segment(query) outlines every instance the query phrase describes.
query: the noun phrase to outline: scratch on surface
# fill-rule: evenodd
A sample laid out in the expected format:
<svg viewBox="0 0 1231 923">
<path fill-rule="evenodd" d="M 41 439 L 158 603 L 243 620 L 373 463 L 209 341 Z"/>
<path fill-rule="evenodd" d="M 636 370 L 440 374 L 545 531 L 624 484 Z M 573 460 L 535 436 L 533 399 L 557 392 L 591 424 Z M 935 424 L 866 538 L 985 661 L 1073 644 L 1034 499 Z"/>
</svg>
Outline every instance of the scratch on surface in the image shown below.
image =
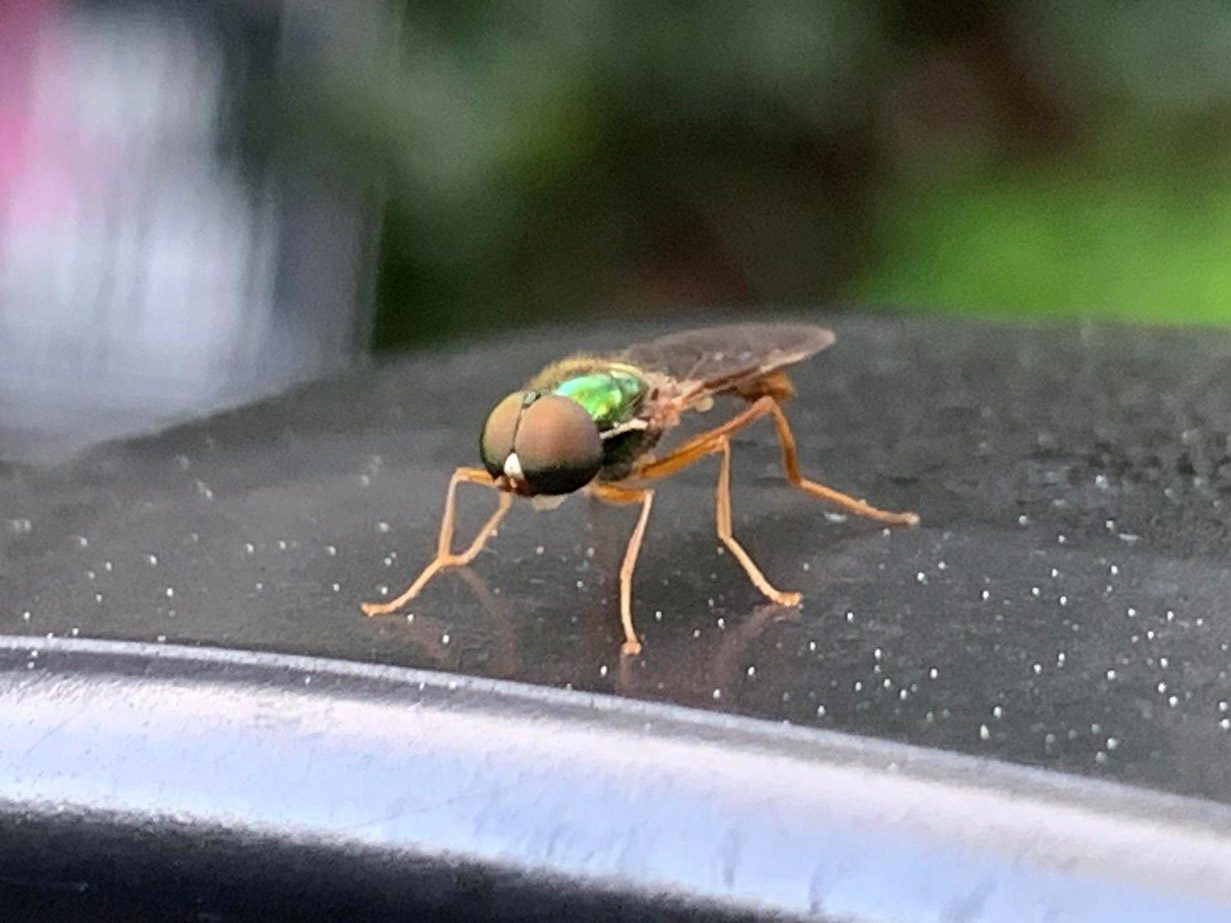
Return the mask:
<svg viewBox="0 0 1231 923">
<path fill-rule="evenodd" d="M 738 831 L 734 829 L 728 829 L 721 850 L 721 873 L 724 886 L 729 889 L 733 887 L 740 859 L 740 841 Z"/>
</svg>

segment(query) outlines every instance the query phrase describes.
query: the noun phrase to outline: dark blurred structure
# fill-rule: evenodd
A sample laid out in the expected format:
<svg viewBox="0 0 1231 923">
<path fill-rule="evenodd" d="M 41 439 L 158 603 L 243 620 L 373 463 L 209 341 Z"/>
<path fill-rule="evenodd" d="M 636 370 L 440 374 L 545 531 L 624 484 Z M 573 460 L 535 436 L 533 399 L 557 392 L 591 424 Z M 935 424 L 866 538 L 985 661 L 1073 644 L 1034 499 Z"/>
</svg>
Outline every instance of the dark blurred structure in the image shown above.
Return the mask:
<svg viewBox="0 0 1231 923">
<path fill-rule="evenodd" d="M 324 138 L 390 177 L 381 266 L 379 341 L 386 345 L 486 325 L 557 317 L 583 322 L 604 314 L 678 307 L 842 300 L 975 311 L 1065 315 L 1081 312 L 1160 321 L 1226 320 L 1231 289 L 1226 253 L 1231 236 L 1231 188 L 1226 179 L 1231 9 L 1212 0 L 1066 4 L 1049 0 L 998 3 L 800 0 L 760 4 L 524 0 L 516 3 L 399 2 L 386 68 L 304 73 L 292 85 L 297 145 L 318 149 Z"/>
</svg>

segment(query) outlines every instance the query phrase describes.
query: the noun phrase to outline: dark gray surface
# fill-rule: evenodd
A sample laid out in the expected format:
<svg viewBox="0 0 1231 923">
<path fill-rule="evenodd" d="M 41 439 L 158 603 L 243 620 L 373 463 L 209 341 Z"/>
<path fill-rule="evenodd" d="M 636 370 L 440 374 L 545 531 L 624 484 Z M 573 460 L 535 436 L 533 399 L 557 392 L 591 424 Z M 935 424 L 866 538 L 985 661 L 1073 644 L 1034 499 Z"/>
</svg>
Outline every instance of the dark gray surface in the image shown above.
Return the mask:
<svg viewBox="0 0 1231 923">
<path fill-rule="evenodd" d="M 212 919 L 638 920 L 809 919 L 820 922 L 929 920 L 975 923 L 1174 921 L 1215 923 L 1231 916 L 1231 812 L 1228 808 L 926 750 L 652 704 L 425 672 L 286 656 L 126 643 L 0 638 L 0 904 L 11 918 L 48 920 L 48 908 L 72 919 Z"/>
<path fill-rule="evenodd" d="M 413 606 L 414 618 L 363 619 L 356 606 L 383 585 L 396 592 L 424 564 L 433 546 L 445 481 L 453 465 L 476 463 L 477 430 L 491 404 L 546 362 L 573 348 L 617 347 L 647 335 L 646 327 L 525 335 L 415 358 L 141 440 L 99 448 L 78 462 L 43 470 L 9 468 L 0 475 L 0 631 L 193 642 L 434 668 L 658 699 L 1036 764 L 1225 801 L 1231 800 L 1231 684 L 1225 672 L 1231 633 L 1226 496 L 1231 484 L 1231 338 L 1205 332 L 985 326 L 958 322 L 836 318 L 838 344 L 794 374 L 800 397 L 790 405 L 806 472 L 885 506 L 919 509 L 925 523 L 914 532 L 826 519 L 825 508 L 784 484 L 768 424 L 749 431 L 735 444 L 735 532 L 777 585 L 806 593 L 800 613 L 765 607 L 736 564 L 715 550 L 711 461 L 662 485 L 634 590 L 646 652 L 632 662 L 620 662 L 615 573 L 633 514 L 573 500 L 551 514 L 516 511 L 470 572 L 442 575 Z M 472 527 L 492 500 L 478 489 L 464 495 L 465 522 Z"/>
</svg>

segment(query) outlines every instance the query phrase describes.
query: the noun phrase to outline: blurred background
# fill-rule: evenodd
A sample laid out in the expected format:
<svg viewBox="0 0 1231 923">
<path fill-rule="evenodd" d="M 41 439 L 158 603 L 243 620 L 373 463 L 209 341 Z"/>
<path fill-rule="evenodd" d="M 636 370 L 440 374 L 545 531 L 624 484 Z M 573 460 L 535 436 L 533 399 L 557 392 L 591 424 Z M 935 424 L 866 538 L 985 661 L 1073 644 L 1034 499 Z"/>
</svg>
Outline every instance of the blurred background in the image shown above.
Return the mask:
<svg viewBox="0 0 1231 923">
<path fill-rule="evenodd" d="M 1106 317 L 1138 322 L 1224 323 L 1231 315 L 1231 10 L 1223 0 L 948 2 L 801 0 L 726 2 L 674 0 L 344 0 L 0 0 L 0 459 L 48 457 L 100 439 L 250 398 L 343 367 L 372 350 L 391 350 L 514 324 L 586 323 L 669 310 L 761 310 L 827 304 L 877 310 L 967 312 L 988 316 Z"/>
</svg>

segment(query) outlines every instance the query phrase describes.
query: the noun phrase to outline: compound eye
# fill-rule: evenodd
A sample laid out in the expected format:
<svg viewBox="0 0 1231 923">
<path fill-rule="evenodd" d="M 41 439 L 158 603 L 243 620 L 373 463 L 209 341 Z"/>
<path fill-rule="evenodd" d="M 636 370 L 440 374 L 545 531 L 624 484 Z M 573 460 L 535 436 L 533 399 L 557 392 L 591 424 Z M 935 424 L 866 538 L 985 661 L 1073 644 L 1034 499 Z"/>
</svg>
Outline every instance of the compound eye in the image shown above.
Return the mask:
<svg viewBox="0 0 1231 923">
<path fill-rule="evenodd" d="M 524 409 L 515 435 L 514 444 L 521 470 L 532 494 L 557 495 L 572 493 L 589 483 L 603 466 L 603 447 L 598 428 L 594 420 L 581 404 L 562 395 L 545 394 Z"/>
<path fill-rule="evenodd" d="M 498 478 L 503 473 L 505 461 L 513 451 L 514 436 L 517 431 L 519 418 L 527 396 L 527 392 L 514 392 L 498 403 L 488 416 L 481 435 L 480 445 L 481 457 L 485 468 L 493 478 Z"/>
</svg>

